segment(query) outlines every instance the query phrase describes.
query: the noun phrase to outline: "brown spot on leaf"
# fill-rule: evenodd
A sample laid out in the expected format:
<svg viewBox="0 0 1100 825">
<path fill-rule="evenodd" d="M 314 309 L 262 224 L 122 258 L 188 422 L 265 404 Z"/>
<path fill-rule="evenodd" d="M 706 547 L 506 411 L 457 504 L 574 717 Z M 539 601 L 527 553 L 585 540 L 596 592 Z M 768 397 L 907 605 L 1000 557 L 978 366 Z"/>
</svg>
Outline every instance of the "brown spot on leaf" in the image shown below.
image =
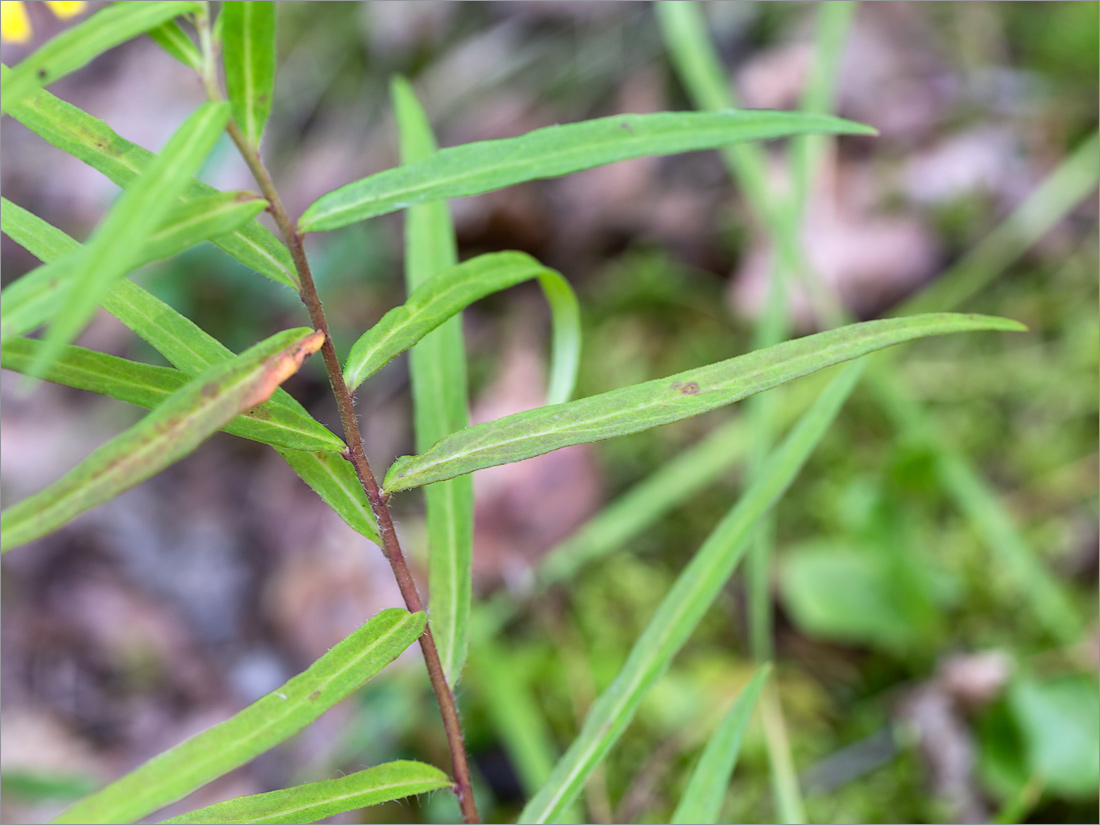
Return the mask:
<svg viewBox="0 0 1100 825">
<path fill-rule="evenodd" d="M 321 692 L 319 689 L 313 691 L 308 697 L 308 701 L 314 702 L 318 700 L 321 696 Z"/>
<path fill-rule="evenodd" d="M 203 387 L 201 391 L 202 397 L 208 399 L 216 397 L 219 392 L 219 386 L 217 382 L 208 382 Z"/>
<path fill-rule="evenodd" d="M 698 382 L 688 382 L 679 387 L 680 391 L 684 395 L 694 395 L 699 393 L 700 389 Z"/>
</svg>

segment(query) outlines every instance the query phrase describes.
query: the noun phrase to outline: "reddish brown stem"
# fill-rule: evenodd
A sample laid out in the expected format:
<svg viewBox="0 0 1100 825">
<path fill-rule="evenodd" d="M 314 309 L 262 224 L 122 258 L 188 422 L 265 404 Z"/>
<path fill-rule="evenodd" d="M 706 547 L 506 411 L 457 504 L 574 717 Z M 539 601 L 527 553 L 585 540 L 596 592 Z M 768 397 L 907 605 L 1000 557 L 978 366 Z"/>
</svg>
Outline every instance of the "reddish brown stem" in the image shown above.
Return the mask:
<svg viewBox="0 0 1100 825">
<path fill-rule="evenodd" d="M 302 236 L 291 223 L 271 179 L 256 150 L 248 144 L 235 124 L 231 122 L 229 131 L 262 190 L 292 256 L 300 285 L 300 295 L 315 328 L 326 335 L 321 351 L 338 407 L 348 447 L 348 455 L 366 495 L 380 530 L 383 553 L 390 564 L 407 607 L 412 612 L 419 612 L 425 609 L 405 560 L 385 498 L 367 460 L 351 394 L 343 378 L 341 366 L 331 338 L 320 298 L 317 292 L 303 247 Z M 430 627 L 428 625 L 419 640 L 431 683 L 440 708 L 451 756 L 455 783 L 454 788 L 465 823 L 480 823 L 474 799 L 461 727 L 453 693 L 447 682 Z"/>
</svg>

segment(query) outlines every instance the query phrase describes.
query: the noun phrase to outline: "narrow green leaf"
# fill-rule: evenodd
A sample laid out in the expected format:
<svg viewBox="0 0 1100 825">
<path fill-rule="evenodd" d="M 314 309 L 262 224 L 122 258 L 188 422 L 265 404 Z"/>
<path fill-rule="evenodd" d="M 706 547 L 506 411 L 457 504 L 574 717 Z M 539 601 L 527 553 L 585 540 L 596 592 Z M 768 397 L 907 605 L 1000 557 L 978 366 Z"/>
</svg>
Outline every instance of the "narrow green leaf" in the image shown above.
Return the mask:
<svg viewBox="0 0 1100 825">
<path fill-rule="evenodd" d="M 51 262 L 74 252 L 81 247 L 78 242 L 62 231 L 27 210 L 5 198 L 0 197 L 0 230 L 26 249 L 41 261 Z"/>
<path fill-rule="evenodd" d="M 557 765 L 550 779 L 520 813 L 519 823 L 552 822 L 574 800 L 597 765 L 601 763 L 631 721 L 643 697 L 662 674 L 722 590 L 744 553 L 746 544 L 760 518 L 781 498 L 839 411 L 858 380 L 865 364 L 857 363 L 843 370 L 830 384 L 771 457 L 763 471 L 713 531 L 677 579 L 657 609 L 642 635 L 637 639 L 621 671 L 592 706 L 576 739 Z"/>
<path fill-rule="evenodd" d="M 200 809 L 163 821 L 163 825 L 196 825 L 200 823 L 219 823 L 223 825 L 243 825 L 247 823 L 291 823 L 316 822 L 334 815 L 450 786 L 453 781 L 438 768 L 419 762 L 402 760 L 387 763 L 335 779 L 315 782 L 271 792 L 240 797 Z"/>
<path fill-rule="evenodd" d="M 321 231 L 333 229 L 410 206 L 442 199 L 480 194 L 530 180 L 555 177 L 630 158 L 714 148 L 741 141 L 769 139 L 813 132 L 873 134 L 872 128 L 833 117 L 759 110 L 742 112 L 627 114 L 538 129 L 520 137 L 471 143 L 439 151 L 427 159 L 376 174 L 347 185 L 323 196 L 305 211 L 299 224 L 301 231 Z"/>
<path fill-rule="evenodd" d="M 303 407 L 280 387 L 268 401 L 251 411 L 253 415 L 267 414 L 276 419 L 284 418 L 282 411 L 269 411 L 271 405 L 286 407 L 304 439 L 287 442 L 282 432 L 278 441 L 257 430 L 258 421 L 247 422 L 248 430 L 240 431 L 245 422 L 240 416 L 226 429 L 231 432 L 271 443 L 313 450 L 308 452 L 301 449 L 279 450 L 282 457 L 352 528 L 376 542 L 381 541 L 369 506 L 354 471 L 345 460 L 325 450 L 341 452 L 347 449 L 345 443 L 308 414 Z M 102 305 L 185 373 L 196 374 L 235 357 L 230 350 L 171 307 L 124 278 L 115 286 Z M 30 213 L 5 201 L 3 230 L 42 260 L 51 261 L 79 247 L 74 239 Z"/>
<path fill-rule="evenodd" d="M 100 120 L 40 89 L 11 110 L 12 117 L 53 145 L 90 165 L 124 189 L 132 187 L 156 156 L 147 150 L 122 138 Z M 216 245 L 246 266 L 279 283 L 298 291 L 296 271 L 288 249 L 268 230 L 255 220 L 232 233 L 213 240 Z M 218 192 L 215 188 L 193 179 L 184 193 L 185 200 Z M 2 71 L 5 76 L 11 70 L 4 66 Z"/>
<path fill-rule="evenodd" d="M 251 145 L 257 148 L 272 105 L 276 64 L 275 45 L 276 14 L 274 1 L 266 0 L 229 0 L 222 4 L 220 17 L 223 27 L 222 37 L 227 95 L 232 105 L 234 119 Z"/>
<path fill-rule="evenodd" d="M 94 392 L 151 409 L 156 407 L 194 377 L 179 370 L 140 363 L 75 346 L 65 346 L 60 355 L 40 377 L 47 381 Z M 268 401 L 244 412 L 221 428 L 231 434 L 290 450 L 338 451 L 345 448 L 342 441 L 304 412 Z M 26 374 L 43 344 L 35 339 L 15 338 L 6 342 L 0 352 L 0 367 Z"/>
<path fill-rule="evenodd" d="M 169 140 L 163 151 L 149 166 L 139 181 L 119 198 L 82 250 L 75 253 L 70 288 L 64 304 L 50 325 L 40 363 L 32 371 L 44 368 L 63 345 L 70 342 L 88 322 L 102 298 L 116 281 L 132 269 L 149 237 L 163 220 L 192 175 L 209 152 L 225 127 L 229 114 L 228 105 L 221 103 L 206 103 L 196 110 Z"/>
<path fill-rule="evenodd" d="M 193 41 L 184 31 L 177 22 L 171 20 L 148 31 L 148 35 L 168 54 L 200 74 L 202 70 L 202 57 L 198 48 Z"/>
<path fill-rule="evenodd" d="M 70 387 L 87 390 L 150 409 L 155 408 L 191 380 L 191 376 L 175 369 L 141 363 L 76 346 L 66 346 L 59 357 L 42 376 L 44 380 Z M 5 342 L 0 352 L 0 367 L 16 372 L 25 374 L 43 343 L 39 340 L 17 337 Z"/>
<path fill-rule="evenodd" d="M 552 333 L 550 366 L 546 405 L 553 405 L 568 402 L 573 395 L 579 370 L 582 334 L 581 329 L 579 303 L 575 292 L 567 280 L 553 270 L 548 270 L 538 280 L 551 311 Z"/>
<path fill-rule="evenodd" d="M 361 485 L 350 462 L 337 453 L 325 451 L 303 451 L 275 448 L 287 463 L 351 528 L 376 543 L 381 544 L 381 538 L 372 512 Z"/>
<path fill-rule="evenodd" d="M 743 737 L 771 667 L 769 662 L 758 668 L 756 675 L 743 689 L 718 728 L 708 742 L 696 766 L 671 819 L 671 823 L 717 823 L 728 786 L 737 761 Z"/>
<path fill-rule="evenodd" d="M 130 281 L 124 279 L 115 285 L 102 302 L 102 306 L 161 353 L 177 368 L 192 375 L 234 357 L 234 353 L 171 307 Z M 65 233 L 11 202 L 3 200 L 3 210 L 0 214 L 0 229 L 41 260 L 50 264 L 80 248 L 79 244 Z M 26 331 L 38 324 L 29 322 L 43 311 L 27 301 L 43 301 L 50 283 L 39 274 L 38 295 L 27 295 L 34 290 L 24 290 L 36 273 L 29 273 L 3 291 L 4 300 L 0 307 L 0 338 L 7 339 L 15 330 Z M 316 439 L 315 448 L 326 441 L 333 450 L 345 450 L 345 444 L 322 425 L 309 417 L 303 407 L 280 387 L 266 404 L 280 404 L 299 414 L 304 432 Z"/>
<path fill-rule="evenodd" d="M 0 513 L 0 552 L 36 539 L 70 522 L 74 517 L 106 501 L 182 458 L 240 413 L 265 401 L 279 384 L 296 371 L 305 358 L 320 347 L 324 335 L 304 328 L 285 331 L 261 342 L 233 360 L 220 365 L 189 381 L 144 419 L 91 454 L 62 479 Z"/>
<path fill-rule="evenodd" d="M 392 310 L 354 343 L 348 356 L 343 376 L 350 389 L 354 389 L 398 355 L 414 345 L 430 332 L 474 302 L 488 295 L 534 278 L 538 279 L 552 307 L 555 330 L 551 389 L 566 401 L 574 383 L 579 360 L 579 307 L 571 287 L 560 274 L 545 267 L 527 254 L 516 252 L 501 252 L 482 255 L 440 272 L 412 292 L 405 304 Z"/>
<path fill-rule="evenodd" d="M 981 315 L 931 314 L 902 319 L 866 322 L 813 335 L 665 378 L 563 404 L 528 411 L 476 426 L 442 440 L 422 455 L 399 458 L 387 472 L 384 487 L 392 493 L 495 465 L 517 461 L 574 444 L 587 443 L 639 431 L 709 411 L 831 365 L 889 346 L 925 336 L 977 330 L 1024 330 L 1018 322 Z"/>
<path fill-rule="evenodd" d="M 455 686 L 461 674 L 467 647 L 467 629 L 472 599 L 473 479 L 463 476 L 428 487 L 425 497 L 429 555 L 429 588 L 432 629 L 448 684 Z M 467 367 L 460 312 L 445 321 L 414 345 L 408 358 L 414 410 L 415 443 L 418 449 L 426 449 L 436 441 L 468 426 Z M 440 201 L 409 208 L 405 214 L 405 277 L 408 293 L 413 293 L 458 263 L 455 233 L 447 202 Z M 438 148 L 426 115 L 408 82 L 398 76 L 390 84 L 403 164 L 415 163 L 431 156 Z"/>
<path fill-rule="evenodd" d="M 0 114 L 7 113 L 31 93 L 79 69 L 101 54 L 173 18 L 199 10 L 202 3 L 165 1 L 155 3 L 129 2 L 116 4 L 102 9 L 78 24 L 65 30 L 25 59 L 4 76 L 0 84 Z"/>
<path fill-rule="evenodd" d="M 424 614 L 392 608 L 383 610 L 325 654 L 301 674 L 223 722 L 154 757 L 134 771 L 64 811 L 53 823 L 106 823 L 131 822 L 181 798 L 266 751 L 300 731 L 386 666 L 422 634 L 427 620 Z"/>
<path fill-rule="evenodd" d="M 201 196 L 172 208 L 160 227 L 153 233 L 143 248 L 139 259 L 140 263 L 171 257 L 199 243 L 217 238 L 239 229 L 267 208 L 268 202 L 252 192 L 230 191 Z"/>
<path fill-rule="evenodd" d="M 26 274 L 3 290 L 3 301 L 0 305 L 0 341 L 23 334 L 51 320 L 64 304 L 81 257 L 74 254 L 81 246 L 58 229 L 54 233 L 64 236 L 66 242 L 59 242 L 56 236 L 28 237 L 25 244 L 20 238 L 25 236 L 15 224 L 25 223 L 26 211 L 3 199 L 3 232 L 29 249 L 34 245 L 44 245 L 66 250 L 48 258 L 51 263 Z M 246 193 L 227 192 L 202 197 L 174 208 L 143 246 L 131 267 L 136 268 L 152 261 L 170 257 L 200 242 L 221 236 L 242 226 L 265 207 L 266 202 Z M 57 261 L 68 254 L 68 260 Z"/>
</svg>

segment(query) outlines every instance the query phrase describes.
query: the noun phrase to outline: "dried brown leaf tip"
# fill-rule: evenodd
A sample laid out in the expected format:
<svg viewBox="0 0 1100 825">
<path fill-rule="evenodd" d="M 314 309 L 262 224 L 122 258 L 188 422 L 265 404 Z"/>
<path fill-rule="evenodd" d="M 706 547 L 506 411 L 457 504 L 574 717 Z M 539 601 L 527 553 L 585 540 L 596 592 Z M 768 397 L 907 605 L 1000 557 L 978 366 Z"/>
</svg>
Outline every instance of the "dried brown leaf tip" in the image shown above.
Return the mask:
<svg viewBox="0 0 1100 825">
<path fill-rule="evenodd" d="M 254 406 L 268 400 L 278 386 L 297 371 L 305 359 L 320 349 L 325 339 L 324 332 L 315 331 L 287 349 L 273 357 L 260 376 L 248 406 Z"/>
</svg>

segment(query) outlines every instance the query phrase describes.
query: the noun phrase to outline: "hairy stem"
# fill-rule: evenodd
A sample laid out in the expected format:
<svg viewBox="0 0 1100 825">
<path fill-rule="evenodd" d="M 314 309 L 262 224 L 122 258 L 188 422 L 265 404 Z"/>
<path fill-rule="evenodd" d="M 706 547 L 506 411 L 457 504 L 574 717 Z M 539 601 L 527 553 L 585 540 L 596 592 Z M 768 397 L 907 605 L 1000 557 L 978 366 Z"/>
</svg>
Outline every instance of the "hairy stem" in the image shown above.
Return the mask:
<svg viewBox="0 0 1100 825">
<path fill-rule="evenodd" d="M 292 256 L 300 285 L 299 293 L 315 329 L 325 334 L 321 352 L 338 407 L 348 449 L 347 455 L 355 470 L 380 529 L 383 553 L 392 569 L 407 608 L 413 613 L 425 610 L 402 551 L 388 506 L 367 459 L 351 394 L 343 377 L 341 365 L 333 344 L 321 301 L 315 286 L 305 253 L 302 236 L 291 221 L 256 147 L 249 144 L 236 124 L 231 119 L 228 131 L 256 180 Z M 419 641 L 430 679 L 441 713 L 450 752 L 455 783 L 453 787 L 466 823 L 480 823 L 473 794 L 463 736 L 453 692 L 447 682 L 429 624 Z M 213 72 L 208 27 L 200 26 L 200 32 L 207 32 L 202 44 L 207 57 L 203 80 L 207 95 L 216 101 L 222 98 Z"/>
</svg>

